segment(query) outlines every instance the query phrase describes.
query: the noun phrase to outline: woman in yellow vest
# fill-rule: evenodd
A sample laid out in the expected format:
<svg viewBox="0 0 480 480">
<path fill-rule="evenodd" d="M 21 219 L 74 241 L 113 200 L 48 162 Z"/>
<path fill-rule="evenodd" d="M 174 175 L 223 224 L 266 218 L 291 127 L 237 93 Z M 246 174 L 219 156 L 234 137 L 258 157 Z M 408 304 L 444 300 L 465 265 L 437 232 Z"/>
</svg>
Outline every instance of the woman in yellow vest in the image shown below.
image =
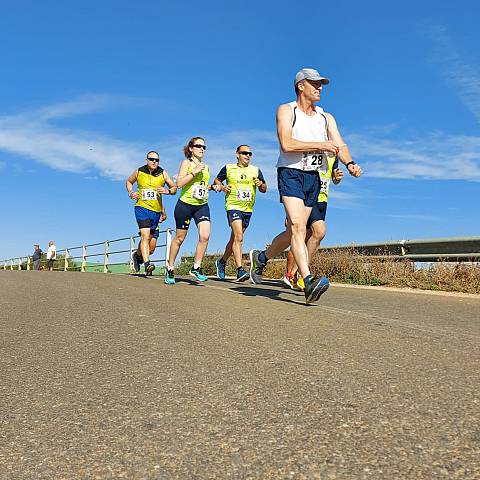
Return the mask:
<svg viewBox="0 0 480 480">
<path fill-rule="evenodd" d="M 141 237 L 140 244 L 138 250 L 132 254 L 132 259 L 135 271 L 139 272 L 141 260 L 144 263 L 146 275 L 151 275 L 155 267 L 149 260 L 152 239 L 158 237 L 157 228 L 160 221 L 164 221 L 166 217 L 162 199 L 162 194 L 175 194 L 177 188 L 165 170 L 159 166 L 159 154 L 154 151 L 149 151 L 146 158 L 147 163 L 133 172 L 126 180 L 126 187 L 129 197 L 136 201 L 135 206 L 135 214 Z M 137 185 L 137 191 L 133 191 L 133 186 L 136 181 Z M 165 184 L 169 187 L 165 189 Z"/>
<path fill-rule="evenodd" d="M 237 163 L 228 164 L 223 167 L 215 179 L 214 183 L 222 188 L 225 193 L 225 206 L 227 213 L 227 219 L 231 229 L 231 235 L 222 257 L 216 260 L 217 277 L 224 280 L 226 262 L 233 252 L 237 270 L 237 281 L 244 281 L 249 277 L 249 273 L 244 270 L 242 264 L 242 253 L 243 235 L 250 222 L 256 197 L 256 189 L 263 193 L 268 189 L 262 173 L 259 168 L 250 164 L 253 153 L 248 145 L 239 145 L 236 150 Z M 226 180 L 226 187 L 222 184 Z"/>
<path fill-rule="evenodd" d="M 194 263 L 189 273 L 199 281 L 207 281 L 207 276 L 202 273 L 201 264 L 207 248 L 210 235 L 210 212 L 208 204 L 209 181 L 210 177 L 208 166 L 203 161 L 206 148 L 205 140 L 201 137 L 193 137 L 184 148 L 185 159 L 181 163 L 176 183 L 178 188 L 182 188 L 181 194 L 174 211 L 176 226 L 176 233 L 170 247 L 167 270 L 165 278 L 165 284 L 175 284 L 174 269 L 174 264 L 181 245 L 185 239 L 192 219 L 194 220 L 198 230 L 199 237 L 195 252 Z M 222 187 L 213 187 L 218 192 Z"/>
</svg>

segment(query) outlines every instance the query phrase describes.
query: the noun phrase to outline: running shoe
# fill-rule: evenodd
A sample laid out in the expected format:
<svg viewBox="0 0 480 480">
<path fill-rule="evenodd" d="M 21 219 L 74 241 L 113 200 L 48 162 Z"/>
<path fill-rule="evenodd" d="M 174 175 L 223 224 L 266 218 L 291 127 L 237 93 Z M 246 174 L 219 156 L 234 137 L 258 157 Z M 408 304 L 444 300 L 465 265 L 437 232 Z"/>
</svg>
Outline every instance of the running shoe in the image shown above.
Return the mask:
<svg viewBox="0 0 480 480">
<path fill-rule="evenodd" d="M 168 268 L 165 276 L 164 283 L 167 284 L 174 285 L 175 283 L 174 270 L 168 270 Z"/>
<path fill-rule="evenodd" d="M 285 285 L 289 288 L 292 289 L 294 288 L 293 284 L 294 280 L 294 276 L 290 273 L 287 272 L 284 276 L 282 280 Z"/>
<path fill-rule="evenodd" d="M 329 281 L 325 276 L 320 278 L 314 278 L 309 282 L 305 286 L 305 299 L 307 304 L 317 301 L 322 294 L 326 292 L 329 287 Z"/>
<path fill-rule="evenodd" d="M 297 272 L 294 277 L 292 284 L 293 284 L 293 288 L 298 289 L 296 290 L 304 291 L 305 287 L 304 281 L 302 276 Z"/>
<path fill-rule="evenodd" d="M 254 284 L 258 284 L 262 283 L 262 277 L 263 271 L 266 265 L 266 264 L 259 261 L 258 257 L 261 252 L 260 250 L 252 250 L 249 252 L 250 260 L 250 279 Z"/>
<path fill-rule="evenodd" d="M 237 274 L 236 281 L 238 282 L 242 282 L 249 278 L 249 273 L 244 270 L 243 268 L 239 268 L 238 270 L 237 268 Z"/>
<path fill-rule="evenodd" d="M 145 265 L 145 272 L 146 276 L 151 276 L 153 271 L 155 270 L 155 265 L 150 263 L 149 263 Z"/>
<path fill-rule="evenodd" d="M 222 280 L 225 279 L 225 266 L 226 266 L 225 262 L 222 261 L 222 259 L 217 259 L 215 262 L 216 268 L 217 278 L 222 279 Z"/>
<path fill-rule="evenodd" d="M 133 266 L 135 272 L 139 272 L 140 270 L 140 261 L 139 256 L 137 252 L 135 252 L 132 254 L 132 258 Z"/>
<path fill-rule="evenodd" d="M 204 276 L 203 272 L 201 268 L 194 269 L 196 268 L 192 267 L 189 273 L 190 275 L 194 277 L 199 281 L 203 282 L 208 280 L 208 278 L 205 274 Z"/>
</svg>

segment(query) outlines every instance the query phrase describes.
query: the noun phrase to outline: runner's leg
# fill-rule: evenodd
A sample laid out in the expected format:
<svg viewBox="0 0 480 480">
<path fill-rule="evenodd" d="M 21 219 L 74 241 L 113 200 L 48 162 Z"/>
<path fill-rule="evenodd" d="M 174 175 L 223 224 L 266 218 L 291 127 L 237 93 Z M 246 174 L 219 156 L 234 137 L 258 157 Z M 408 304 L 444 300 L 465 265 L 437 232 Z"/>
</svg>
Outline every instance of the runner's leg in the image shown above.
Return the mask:
<svg viewBox="0 0 480 480">
<path fill-rule="evenodd" d="M 210 221 L 203 221 L 198 223 L 197 227 L 198 229 L 199 238 L 195 252 L 194 261 L 194 268 L 199 268 L 205 254 L 210 236 Z"/>
<path fill-rule="evenodd" d="M 182 229 L 177 228 L 175 236 L 172 241 L 170 247 L 168 263 L 169 268 L 173 269 L 177 255 L 182 244 L 186 237 L 188 230 Z"/>
<path fill-rule="evenodd" d="M 306 234 L 306 224 L 311 211 L 311 207 L 306 207 L 302 199 L 295 197 L 282 196 L 282 201 L 284 205 L 291 228 L 291 249 L 301 275 L 305 278 L 310 275 L 308 252 L 305 242 Z"/>
<path fill-rule="evenodd" d="M 233 237 L 233 241 L 232 248 L 235 260 L 236 268 L 242 267 L 242 250 L 243 238 L 245 229 L 243 228 L 243 224 L 241 219 L 235 220 L 231 222 L 232 233 Z"/>
</svg>

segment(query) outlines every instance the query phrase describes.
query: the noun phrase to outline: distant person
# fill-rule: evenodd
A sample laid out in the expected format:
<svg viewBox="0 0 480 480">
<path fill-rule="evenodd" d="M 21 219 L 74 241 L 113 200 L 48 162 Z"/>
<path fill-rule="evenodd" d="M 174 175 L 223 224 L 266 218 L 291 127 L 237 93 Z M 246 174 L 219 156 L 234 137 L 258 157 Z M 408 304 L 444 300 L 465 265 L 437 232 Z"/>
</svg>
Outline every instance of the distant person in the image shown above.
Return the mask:
<svg viewBox="0 0 480 480">
<path fill-rule="evenodd" d="M 38 244 L 34 244 L 34 252 L 32 256 L 33 266 L 33 270 L 40 270 L 40 267 L 41 257 L 43 253 Z"/>
<path fill-rule="evenodd" d="M 47 256 L 48 269 L 49 271 L 53 271 L 54 267 L 54 262 L 57 258 L 56 246 L 53 241 L 49 241 L 48 245 Z"/>
<path fill-rule="evenodd" d="M 240 282 L 244 281 L 250 276 L 244 269 L 242 263 L 242 248 L 244 232 L 248 228 L 256 198 L 256 189 L 265 194 L 267 187 L 266 182 L 260 169 L 250 164 L 253 153 L 251 148 L 247 145 L 239 145 L 236 150 L 236 163 L 227 164 L 220 171 L 214 181 L 216 185 L 220 186 L 225 193 L 225 205 L 228 223 L 231 229 L 231 234 L 222 257 L 216 260 L 216 266 L 217 278 L 225 279 L 225 267 L 228 259 L 233 253 L 237 270 L 236 280 Z M 225 180 L 227 185 L 222 185 Z"/>
<path fill-rule="evenodd" d="M 355 164 L 341 136 L 333 116 L 315 105 L 319 100 L 322 88 L 329 83 L 328 79 L 320 75 L 316 69 L 304 68 L 296 73 L 294 84 L 297 100 L 280 106 L 277 111 L 277 134 L 280 146 L 280 152 L 277 167 L 278 189 L 288 220 L 287 232 L 277 236 L 266 250 L 251 250 L 250 255 L 251 266 L 250 276 L 253 283 L 261 283 L 263 271 L 268 260 L 282 253 L 291 243 L 291 249 L 305 284 L 305 303 L 315 302 L 328 289 L 329 283 L 327 277 L 315 278 L 311 275 L 307 248 L 305 243 L 307 222 L 320 191 L 320 181 L 318 170 L 324 168 L 328 157 L 338 157 L 352 176 L 359 176 L 362 170 Z"/>
<path fill-rule="evenodd" d="M 155 151 L 148 151 L 146 158 L 146 164 L 135 171 L 126 179 L 126 188 L 130 198 L 136 201 L 135 206 L 135 214 L 141 237 L 139 248 L 133 253 L 132 258 L 134 269 L 137 273 L 140 269 L 140 263 L 144 262 L 145 272 L 146 275 L 151 275 L 155 267 L 150 261 L 150 244 L 151 240 L 154 236 L 162 216 L 165 212 L 163 206 L 162 195 L 176 193 L 177 187 L 163 168 L 159 166 L 159 154 Z M 137 191 L 133 191 L 133 186 L 136 181 L 137 185 Z M 165 189 L 165 184 L 169 187 Z"/>
<path fill-rule="evenodd" d="M 203 137 L 192 137 L 184 148 L 185 159 L 181 163 L 176 183 L 178 188 L 182 188 L 180 196 L 175 207 L 174 214 L 176 226 L 176 234 L 171 242 L 165 279 L 165 284 L 175 285 L 174 264 L 180 248 L 186 237 L 192 218 L 195 222 L 198 232 L 198 242 L 195 250 L 194 261 L 189 274 L 201 282 L 207 281 L 208 277 L 203 273 L 201 266 L 208 244 L 210 236 L 210 211 L 208 203 L 209 183 L 210 176 L 209 169 L 204 160 L 204 155 L 207 148 Z M 216 185 L 212 187 L 215 191 L 221 191 L 221 186 Z"/>
</svg>

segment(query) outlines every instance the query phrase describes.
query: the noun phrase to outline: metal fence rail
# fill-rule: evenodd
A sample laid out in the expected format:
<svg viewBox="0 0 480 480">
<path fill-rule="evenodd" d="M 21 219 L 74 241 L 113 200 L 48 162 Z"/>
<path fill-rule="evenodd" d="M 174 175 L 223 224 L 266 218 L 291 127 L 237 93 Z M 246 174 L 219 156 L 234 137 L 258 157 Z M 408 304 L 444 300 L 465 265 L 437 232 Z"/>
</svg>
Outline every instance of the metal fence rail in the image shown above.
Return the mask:
<svg viewBox="0 0 480 480">
<path fill-rule="evenodd" d="M 407 240 L 392 241 L 383 243 L 356 244 L 322 247 L 322 251 L 341 251 L 352 250 L 359 254 L 380 257 L 387 257 L 399 259 L 408 259 L 417 262 L 426 262 L 449 261 L 459 262 L 464 261 L 480 261 L 480 237 L 448 237 L 446 238 Z"/>
<path fill-rule="evenodd" d="M 136 249 L 136 240 L 141 236 L 135 235 L 133 236 L 116 239 L 57 250 L 57 256 L 61 257 L 54 262 L 54 270 L 60 270 L 64 271 L 73 270 L 84 272 L 91 270 L 98 271 L 103 271 L 103 273 L 112 273 L 112 267 L 128 265 L 128 270 L 133 272 L 133 263 L 132 256 Z M 31 270 L 33 266 L 33 262 L 30 255 L 26 255 L 21 257 L 17 257 L 0 261 L 0 269 L 7 270 Z M 166 229 L 159 232 L 160 235 L 165 235 L 164 243 L 157 244 L 157 249 L 163 249 L 164 254 L 162 258 L 150 258 L 151 263 L 163 263 L 165 268 L 169 252 L 173 229 Z M 119 242 L 128 242 L 128 248 L 119 247 L 113 250 L 111 245 Z M 116 262 L 111 261 L 112 256 L 124 255 L 128 254 L 124 261 Z M 88 253 L 95 247 L 103 247 L 103 251 L 99 253 Z M 102 261 L 98 262 L 89 262 L 89 259 L 98 258 L 102 256 Z"/>
</svg>

